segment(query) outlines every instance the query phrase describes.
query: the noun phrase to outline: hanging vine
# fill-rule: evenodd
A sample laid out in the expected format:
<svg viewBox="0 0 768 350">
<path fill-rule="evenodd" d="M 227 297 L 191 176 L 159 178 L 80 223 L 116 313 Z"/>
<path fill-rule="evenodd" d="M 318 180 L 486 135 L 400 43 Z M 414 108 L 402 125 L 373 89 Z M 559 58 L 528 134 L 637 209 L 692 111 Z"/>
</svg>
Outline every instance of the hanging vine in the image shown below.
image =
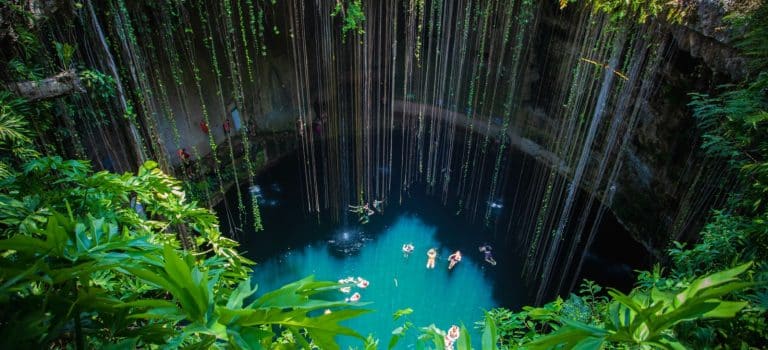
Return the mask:
<svg viewBox="0 0 768 350">
<path fill-rule="evenodd" d="M 331 13 L 331 17 L 336 17 L 340 15 L 343 21 L 343 25 L 341 29 L 343 41 L 346 40 L 346 37 L 350 31 L 354 34 L 361 35 L 365 34 L 365 30 L 364 23 L 366 19 L 362 4 L 362 0 L 337 0 L 334 8 Z"/>
</svg>

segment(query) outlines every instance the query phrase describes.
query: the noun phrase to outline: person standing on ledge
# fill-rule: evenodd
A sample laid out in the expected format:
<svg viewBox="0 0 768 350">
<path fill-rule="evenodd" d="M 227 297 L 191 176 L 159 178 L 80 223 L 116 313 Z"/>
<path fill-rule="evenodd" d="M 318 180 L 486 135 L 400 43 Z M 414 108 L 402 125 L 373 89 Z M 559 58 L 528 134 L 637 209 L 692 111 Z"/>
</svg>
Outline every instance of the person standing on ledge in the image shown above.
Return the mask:
<svg viewBox="0 0 768 350">
<path fill-rule="evenodd" d="M 185 148 L 181 148 L 177 150 L 177 154 L 181 160 L 183 164 L 186 164 L 187 162 L 190 158 L 190 154 L 187 152 Z"/>
<path fill-rule="evenodd" d="M 230 133 L 231 127 L 229 118 L 227 118 L 222 126 L 223 130 L 225 134 L 229 134 Z"/>
</svg>

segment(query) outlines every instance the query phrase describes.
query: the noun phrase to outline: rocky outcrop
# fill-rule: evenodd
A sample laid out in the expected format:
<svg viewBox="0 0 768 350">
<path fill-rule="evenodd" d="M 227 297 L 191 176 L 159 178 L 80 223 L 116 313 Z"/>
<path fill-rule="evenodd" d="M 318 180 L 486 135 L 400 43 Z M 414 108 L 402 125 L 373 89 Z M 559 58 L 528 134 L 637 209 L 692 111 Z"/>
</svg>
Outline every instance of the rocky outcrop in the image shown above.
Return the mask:
<svg viewBox="0 0 768 350">
<path fill-rule="evenodd" d="M 732 44 L 732 39 L 740 33 L 732 31 L 724 22 L 724 18 L 727 12 L 736 6 L 733 1 L 701 0 L 692 8 L 696 10 L 689 15 L 685 24 L 671 27 L 671 32 L 679 48 L 695 58 L 701 58 L 706 66 L 717 72 L 728 74 L 732 80 L 740 80 L 746 75 L 745 59 L 740 56 Z"/>
</svg>

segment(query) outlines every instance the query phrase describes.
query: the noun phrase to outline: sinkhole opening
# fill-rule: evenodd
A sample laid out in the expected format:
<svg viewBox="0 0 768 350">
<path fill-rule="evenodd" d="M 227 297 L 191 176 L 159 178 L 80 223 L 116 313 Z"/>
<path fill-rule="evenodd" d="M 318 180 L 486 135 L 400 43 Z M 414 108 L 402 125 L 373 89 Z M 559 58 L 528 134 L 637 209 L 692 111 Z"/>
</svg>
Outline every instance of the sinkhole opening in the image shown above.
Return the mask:
<svg viewBox="0 0 768 350">
<path fill-rule="evenodd" d="M 253 233 L 249 215 L 236 215 L 236 192 L 233 188 L 217 207 L 223 230 L 235 235 L 247 257 L 257 262 L 253 275 L 253 281 L 262 293 L 311 275 L 319 279 L 334 281 L 362 277 L 371 283 L 367 288 L 351 287 L 348 293 L 340 290 L 333 297 L 343 300 L 358 292 L 361 297 L 359 303 L 370 303 L 363 307 L 375 311 L 350 321 L 348 325 L 364 335 L 372 334 L 380 339 L 387 339 L 392 330 L 402 325 L 403 320 L 393 320 L 393 313 L 406 307 L 414 310 L 408 320 L 419 326 L 435 325 L 443 328 L 462 323 L 474 332 L 474 323 L 482 318 L 483 312 L 500 305 L 515 310 L 534 302 L 535 287 L 522 278 L 526 247 L 521 247 L 514 225 L 484 225 L 482 219 L 471 220 L 450 206 L 443 205 L 438 195 L 430 195 L 418 186 L 413 187 L 401 204 L 394 203 L 371 216 L 367 224 L 360 223 L 354 214 L 348 213 L 343 222 L 335 222 L 327 215 L 304 211 L 300 158 L 295 152 L 284 157 L 258 176 L 254 186 L 241 188 L 242 193 L 255 195 L 259 201 L 264 231 Z M 596 239 L 585 255 L 584 265 L 577 280 L 590 279 L 603 285 L 629 291 L 634 270 L 648 265 L 647 256 L 642 246 L 633 240 L 609 212 L 603 216 Z M 523 215 L 527 209 L 517 204 L 518 208 L 506 208 L 515 202 L 516 188 L 534 185 L 535 181 L 515 180 L 510 177 L 503 195 L 490 205 L 506 224 L 506 216 Z M 459 249 L 464 257 L 453 270 L 448 269 L 448 256 Z M 479 248 L 486 244 L 491 246 L 496 265 L 488 264 Z M 438 253 L 434 269 L 427 269 L 427 250 L 434 247 Z M 512 166 L 522 168 L 525 156 L 512 152 Z M 402 250 L 404 244 L 412 244 L 415 250 L 406 257 Z M 250 206 L 250 196 L 245 194 L 246 206 Z M 472 339 L 480 341 L 479 333 Z M 525 174 L 517 179 L 529 178 Z"/>
</svg>

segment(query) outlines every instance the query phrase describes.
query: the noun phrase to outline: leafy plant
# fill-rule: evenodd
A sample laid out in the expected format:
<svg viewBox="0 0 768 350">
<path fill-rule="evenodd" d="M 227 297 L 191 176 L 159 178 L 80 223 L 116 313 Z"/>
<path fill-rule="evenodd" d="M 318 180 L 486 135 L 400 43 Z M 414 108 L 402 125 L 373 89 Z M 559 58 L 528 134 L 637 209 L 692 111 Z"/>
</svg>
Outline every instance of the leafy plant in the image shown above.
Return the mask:
<svg viewBox="0 0 768 350">
<path fill-rule="evenodd" d="M 341 15 L 343 19 L 342 36 L 344 41 L 348 32 L 350 31 L 359 35 L 363 35 L 365 32 L 364 28 L 365 14 L 362 7 L 362 0 L 352 0 L 344 4 L 342 0 L 337 0 L 336 5 L 331 13 L 331 17 L 335 17 Z"/>
<path fill-rule="evenodd" d="M 662 0 L 586 0 L 585 2 L 596 12 L 601 12 L 607 14 L 612 23 L 619 23 L 628 20 L 644 23 L 652 18 L 663 18 L 674 23 L 681 23 L 686 14 L 686 9 L 682 2 Z M 563 9 L 571 3 L 578 2 L 578 0 L 558 0 L 560 9 Z"/>
<path fill-rule="evenodd" d="M 75 48 L 71 45 L 67 43 L 54 42 L 54 47 L 56 51 L 57 55 L 62 66 L 65 69 L 69 68 L 73 58 L 75 52 Z"/>
<path fill-rule="evenodd" d="M 86 87 L 91 94 L 104 100 L 106 100 L 115 96 L 115 90 L 116 84 L 114 78 L 111 76 L 98 71 L 96 70 L 84 69 L 79 71 L 80 80 Z"/>
<path fill-rule="evenodd" d="M 24 99 L 13 96 L 10 92 L 4 91 L 0 91 L 0 180 L 7 177 L 11 176 L 14 171 L 14 165 L 18 165 L 19 163 L 33 158 L 39 155 L 35 149 L 33 144 L 31 128 L 24 114 L 30 113 L 31 109 Z"/>
<path fill-rule="evenodd" d="M 110 344 L 120 347 L 272 348 L 278 342 L 288 341 L 306 348 L 339 349 L 333 337 L 343 335 L 366 339 L 338 323 L 366 312 L 342 301 L 322 298 L 321 293 L 338 288 L 338 283 L 315 281 L 311 276 L 255 298 L 256 287 L 250 281 L 250 262 L 236 251 L 237 244 L 219 234 L 216 217 L 209 211 L 187 202 L 178 182 L 159 171 L 155 163 L 149 161 L 135 174 L 93 173 L 86 162 L 47 157 L 28 162 L 18 176 L 6 179 L 0 194 L 0 304 L 4 311 L 0 318 L 0 343 L 6 347 L 103 347 Z"/>
<path fill-rule="evenodd" d="M 669 349 L 681 349 L 686 347 L 674 337 L 673 327 L 681 322 L 699 319 L 718 318 L 731 318 L 748 305 L 745 301 L 728 301 L 721 299 L 728 294 L 753 286 L 751 282 L 743 282 L 738 276 L 747 271 L 752 264 L 748 263 L 731 269 L 698 278 L 686 288 L 675 293 L 665 292 L 654 288 L 649 291 L 635 291 L 628 296 L 615 290 L 608 291 L 613 300 L 604 314 L 605 325 L 600 327 L 569 319 L 562 319 L 563 326 L 553 333 L 535 340 L 525 345 L 525 349 L 578 348 L 599 348 L 606 342 L 650 348 Z"/>
<path fill-rule="evenodd" d="M 458 327 L 458 337 L 453 344 L 446 344 L 446 338 L 447 332 L 442 330 L 433 324 L 426 327 L 417 328 L 411 321 L 407 319 L 407 315 L 410 315 L 414 311 L 409 308 L 396 311 L 392 316 L 395 321 L 401 318 L 405 317 L 406 319 L 403 325 L 394 329 L 392 335 L 388 344 L 387 349 L 394 349 L 401 340 L 414 329 L 416 333 L 417 339 L 414 345 L 417 349 L 428 349 L 431 344 L 436 349 L 454 349 L 454 347 L 460 350 L 471 350 L 471 338 L 468 331 L 464 325 Z M 485 346 L 486 338 L 492 343 L 497 338 L 495 333 L 491 334 L 489 329 L 489 334 L 483 336 L 483 349 L 492 349 Z M 486 322 L 494 322 L 490 320 Z"/>
</svg>

